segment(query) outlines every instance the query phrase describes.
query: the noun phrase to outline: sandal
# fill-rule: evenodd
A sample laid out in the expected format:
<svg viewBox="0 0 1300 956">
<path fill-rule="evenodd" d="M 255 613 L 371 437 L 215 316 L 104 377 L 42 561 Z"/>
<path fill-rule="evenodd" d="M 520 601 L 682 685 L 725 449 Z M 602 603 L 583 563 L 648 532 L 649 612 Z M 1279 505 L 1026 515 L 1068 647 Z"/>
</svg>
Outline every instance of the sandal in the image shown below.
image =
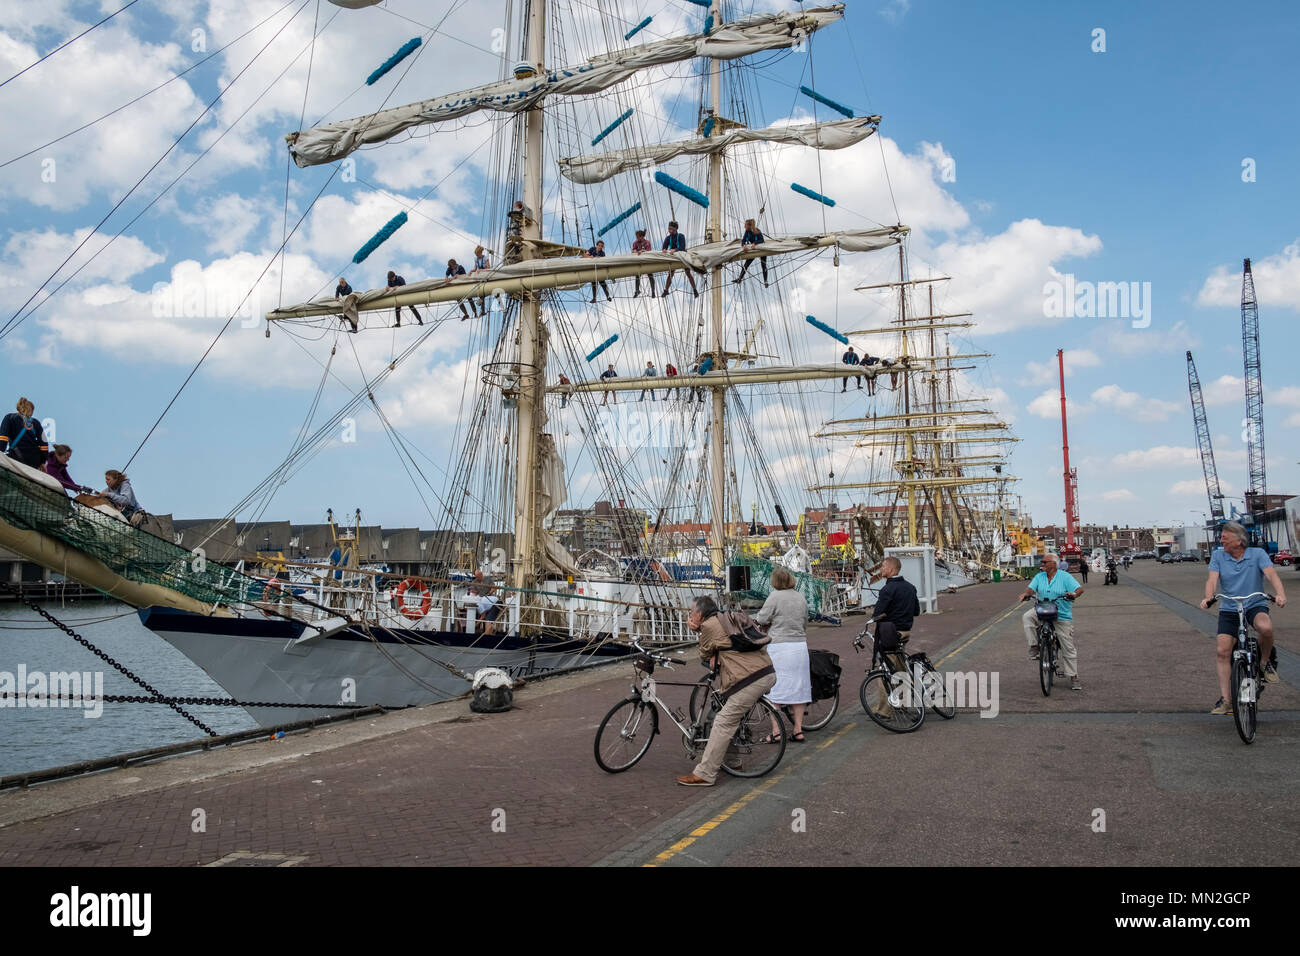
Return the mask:
<svg viewBox="0 0 1300 956">
<path fill-rule="evenodd" d="M 788 739 L 791 741 L 800 743 L 805 742 L 806 738 L 805 733 L 801 731 L 790 735 Z"/>
<path fill-rule="evenodd" d="M 775 734 L 769 734 L 759 739 L 759 744 L 773 744 L 781 742 L 782 736 L 779 732 Z"/>
</svg>

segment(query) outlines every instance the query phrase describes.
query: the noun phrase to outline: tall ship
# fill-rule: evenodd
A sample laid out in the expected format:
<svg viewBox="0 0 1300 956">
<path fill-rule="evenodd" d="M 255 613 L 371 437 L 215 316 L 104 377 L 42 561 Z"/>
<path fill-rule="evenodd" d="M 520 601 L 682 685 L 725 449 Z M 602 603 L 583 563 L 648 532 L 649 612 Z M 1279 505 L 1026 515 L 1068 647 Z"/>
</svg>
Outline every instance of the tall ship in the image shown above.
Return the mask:
<svg viewBox="0 0 1300 956">
<path fill-rule="evenodd" d="M 461 696 L 480 667 L 527 677 L 626 656 L 633 644 L 688 642 L 686 608 L 700 594 L 761 600 L 774 564 L 791 567 L 815 617 L 832 620 L 865 597 L 828 570 L 836 546 L 809 542 L 804 502 L 866 491 L 904 510 L 906 535 L 866 507 L 846 563 L 867 576 L 887 544 L 918 542 L 924 513 L 956 580 L 989 556 L 973 544 L 974 496 L 1002 491 L 981 469 L 1000 468 L 1001 458 L 969 450 L 997 428 L 976 399 L 956 396 L 952 381 L 970 355 L 939 348 L 940 317 L 916 314 L 906 273 L 906 225 L 867 223 L 836 208 L 830 184 L 790 180 L 788 157 L 851 149 L 872 137 L 881 122 L 804 83 L 794 112 L 783 85 L 779 105 L 764 111 L 758 79 L 782 56 L 816 56 L 818 34 L 843 27 L 843 4 L 735 14 L 741 4 L 693 1 L 651 16 L 623 7 L 533 0 L 510 5 L 499 79 L 459 93 L 413 88 L 411 65 L 437 55 L 438 29 L 407 41 L 367 79 L 386 90 L 380 108 L 287 133 L 285 142 L 297 170 L 331 169 L 299 223 L 358 151 L 434 149 L 477 125 L 490 124 L 481 259 L 462 272 L 431 263 L 428 276 L 384 288 L 307 290 L 304 278 L 270 271 L 264 279 L 305 297 L 265 313 L 266 336 L 292 334 L 322 368 L 322 383 L 288 455 L 227 514 L 222 533 L 234 537 L 357 413 L 372 412 L 427 509 L 449 532 L 486 543 L 434 574 L 396 574 L 367 561 L 341 526 L 328 559 L 208 561 L 204 540 L 167 538 L 11 459 L 0 460 L 0 545 L 139 609 L 142 624 L 193 660 L 264 725 L 317 715 L 341 702 L 403 707 Z M 463 403 L 445 470 L 391 423 L 385 385 L 451 335 L 462 341 Z M 867 329 L 846 296 L 813 316 L 803 304 L 798 276 L 812 269 L 851 289 L 856 261 L 895 254 L 902 272 L 897 318 Z M 557 520 L 575 483 L 581 493 L 629 503 L 615 552 L 572 552 L 559 542 Z M 893 380 L 891 412 L 856 394 L 848 416 L 826 419 L 825 408 L 849 375 L 839 353 L 849 335 L 869 339 L 877 365 L 860 369 L 876 383 Z M 893 448 L 856 483 L 823 479 L 819 462 L 829 440 L 852 435 L 865 448 Z M 360 264 L 420 210 L 430 191 L 414 201 L 393 197 L 392 215 L 352 257 Z M 377 362 L 354 347 L 414 311 L 392 353 Z M 325 382 L 350 379 L 350 398 L 331 412 L 317 407 Z M 375 15 L 368 0 L 333 0 L 343 18 Z"/>
</svg>

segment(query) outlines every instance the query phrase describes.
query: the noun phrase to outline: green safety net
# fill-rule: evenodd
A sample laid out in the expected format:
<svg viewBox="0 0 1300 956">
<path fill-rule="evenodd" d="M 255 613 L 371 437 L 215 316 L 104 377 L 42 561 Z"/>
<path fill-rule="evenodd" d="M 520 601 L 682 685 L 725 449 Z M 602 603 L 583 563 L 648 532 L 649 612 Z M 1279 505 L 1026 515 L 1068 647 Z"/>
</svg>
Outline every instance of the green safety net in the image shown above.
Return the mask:
<svg viewBox="0 0 1300 956">
<path fill-rule="evenodd" d="M 834 607 L 833 595 L 836 586 L 834 582 L 807 572 L 802 572 L 786 569 L 795 578 L 795 588 L 806 600 L 811 618 L 822 615 L 826 609 Z M 738 593 L 743 597 L 764 601 L 771 592 L 770 577 L 777 565 L 770 561 L 746 555 L 735 555 L 732 560 L 732 564 L 750 567 L 750 590 Z"/>
<path fill-rule="evenodd" d="M 111 515 L 83 505 L 55 490 L 0 466 L 0 520 L 20 530 L 31 530 L 55 539 L 74 550 L 99 560 L 121 577 L 136 583 L 158 585 L 210 605 L 242 605 L 263 599 L 264 582 L 214 562 L 207 561 L 165 539 L 135 527 Z"/>
</svg>

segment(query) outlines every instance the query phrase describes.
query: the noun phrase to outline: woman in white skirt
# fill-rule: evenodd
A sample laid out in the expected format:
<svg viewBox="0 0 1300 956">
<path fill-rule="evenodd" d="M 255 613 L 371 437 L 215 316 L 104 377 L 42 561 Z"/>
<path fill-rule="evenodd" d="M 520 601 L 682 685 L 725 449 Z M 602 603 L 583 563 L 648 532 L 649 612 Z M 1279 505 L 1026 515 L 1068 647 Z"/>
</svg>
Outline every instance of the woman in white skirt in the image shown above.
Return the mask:
<svg viewBox="0 0 1300 956">
<path fill-rule="evenodd" d="M 806 639 L 807 604 L 803 596 L 795 589 L 795 577 L 785 568 L 778 566 L 771 575 L 771 593 L 754 619 L 760 624 L 768 626 L 771 643 L 766 647 L 776 670 L 777 683 L 766 696 L 769 702 L 776 706 L 790 705 L 793 715 L 793 726 L 790 740 L 801 743 L 806 739 L 801 726 L 805 708 L 811 701 L 811 682 L 809 657 Z M 780 729 L 773 725 L 771 739 L 779 741 Z"/>
</svg>

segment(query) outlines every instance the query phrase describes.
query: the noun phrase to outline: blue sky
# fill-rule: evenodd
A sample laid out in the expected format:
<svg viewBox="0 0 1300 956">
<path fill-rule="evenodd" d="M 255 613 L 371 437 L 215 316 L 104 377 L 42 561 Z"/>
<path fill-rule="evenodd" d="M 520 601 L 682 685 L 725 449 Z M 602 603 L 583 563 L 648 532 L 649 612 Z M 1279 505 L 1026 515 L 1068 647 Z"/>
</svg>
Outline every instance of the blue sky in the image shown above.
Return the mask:
<svg viewBox="0 0 1300 956">
<path fill-rule="evenodd" d="M 792 88 L 807 81 L 838 100 L 884 116 L 878 140 L 822 157 L 820 170 L 838 200 L 831 228 L 894 221 L 882 174 L 887 168 L 901 219 L 913 227 L 910 267 L 953 276 L 939 306 L 977 313 L 970 341 L 997 356 L 971 381 L 1014 421 L 1019 492 L 1039 524 L 1057 520 L 1062 506 L 1054 350 L 1070 349 L 1071 455 L 1078 470 L 1085 522 L 1193 522 L 1206 506 L 1187 399 L 1184 350 L 1193 349 L 1206 392 L 1220 472 L 1233 494 L 1246 487 L 1238 297 L 1241 258 L 1253 257 L 1260 306 L 1270 491 L 1300 489 L 1293 448 L 1300 423 L 1300 377 L 1294 369 L 1300 278 L 1296 48 L 1300 15 L 1284 3 L 1254 3 L 1247 14 L 1213 3 L 983 4 L 851 2 L 844 22 L 814 37 L 810 57 L 770 57 L 753 74 L 755 115 L 771 123 L 805 110 Z M 250 104 L 250 115 L 106 254 L 0 344 L 4 405 L 27 394 L 75 450 L 71 473 L 86 484 L 126 461 L 225 318 L 155 315 L 155 283 L 243 294 L 279 242 L 286 180 L 282 135 L 299 124 L 306 58 L 272 86 L 273 76 L 308 45 L 315 0 L 124 208 L 130 216 Z M 296 344 L 257 325 L 231 329 L 131 467 L 138 495 L 149 510 L 192 517 L 225 513 L 282 458 L 311 401 L 331 339 Z M 91 227 L 302 3 L 298 2 L 249 39 L 109 122 L 0 169 L 0 302 L 7 320 Z M 405 144 L 358 158 L 358 183 L 333 182 L 289 249 L 286 302 L 320 292 L 356 247 L 401 207 L 427 193 L 419 214 L 380 255 L 348 273 L 357 288 L 376 286 L 388 263 L 414 280 L 451 255 L 464 259 L 487 228 L 488 125 L 432 143 Z M 4 161 L 111 109 L 197 61 L 194 29 L 212 51 L 283 5 L 273 0 L 177 0 L 134 8 L 0 90 L 12 132 Z M 339 14 L 317 45 L 306 117 L 350 116 L 495 79 L 501 60 L 491 50 L 500 4 L 455 7 L 406 80 L 355 92 L 361 77 L 406 40 L 452 5 L 389 0 L 384 10 L 342 11 L 322 2 L 319 23 Z M 356 446 L 329 446 L 278 495 L 267 517 L 317 521 L 328 507 L 396 527 L 434 523 L 381 434 L 363 416 Z M 395 379 L 384 408 L 403 433 L 441 464 L 479 338 L 464 326 L 433 337 L 411 373 Z M 7 77 L 116 6 L 54 1 L 0 11 L 0 71 Z M 1071 273 L 1078 281 L 1151 283 L 1151 326 L 1134 329 L 1127 318 L 1053 319 L 1043 314 L 1043 285 Z M 842 278 L 821 261 L 782 281 L 805 292 L 810 308 L 846 330 L 874 311 L 851 292 L 852 282 L 889 279 L 889 261 L 867 261 Z M 694 119 L 694 87 L 677 100 L 639 89 L 666 138 L 681 138 Z M 368 332 L 354 360 L 345 341 L 332 368 L 355 386 L 357 362 L 374 374 L 401 339 Z M 691 4 L 667 1 L 620 6 L 628 23 L 652 13 L 663 36 L 699 20 Z M 585 5 L 563 3 L 575 60 L 601 49 L 600 33 L 581 27 Z M 291 171 L 292 224 L 330 171 Z M 774 161 L 780 183 L 817 175 L 817 158 L 782 150 Z M 783 198 L 780 224 L 795 232 L 819 229 L 822 212 Z M 789 427 L 772 395 L 754 399 L 763 435 Z M 609 98 L 575 117 L 590 136 L 618 112 Z M 584 313 L 574 292 L 572 310 L 592 337 L 618 325 L 609 313 Z M 602 216 L 623 207 L 614 187 L 591 194 Z M 614 353 L 628 375 L 644 350 L 632 335 L 628 350 Z M 814 361 L 833 361 L 832 347 L 813 341 L 796 347 Z M 575 473 L 572 493 L 581 501 L 596 497 L 591 481 Z M 333 410 L 345 392 L 331 383 L 321 404 Z M 274 304 L 279 290 L 263 286 L 257 304 Z M 1242 182 L 1244 159 L 1254 159 L 1255 182 Z M 56 180 L 42 181 L 43 160 L 53 158 Z M 1105 30 L 1105 52 L 1092 52 L 1096 28 Z"/>
</svg>

